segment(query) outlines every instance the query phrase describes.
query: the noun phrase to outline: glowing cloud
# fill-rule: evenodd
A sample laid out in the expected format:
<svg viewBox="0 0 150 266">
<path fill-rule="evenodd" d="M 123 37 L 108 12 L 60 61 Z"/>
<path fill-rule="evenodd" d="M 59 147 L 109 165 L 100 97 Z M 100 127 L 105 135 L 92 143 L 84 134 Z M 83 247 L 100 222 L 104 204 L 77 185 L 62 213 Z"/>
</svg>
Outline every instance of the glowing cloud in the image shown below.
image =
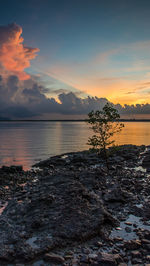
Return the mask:
<svg viewBox="0 0 150 266">
<path fill-rule="evenodd" d="M 22 32 L 22 28 L 18 25 L 14 23 L 6 26 L 0 26 L 0 65 L 3 70 L 3 72 L 7 74 L 7 73 L 15 75 L 21 80 L 25 80 L 31 77 L 27 73 L 23 71 L 30 66 L 30 60 L 34 59 L 36 56 L 36 52 L 40 51 L 39 50 L 38 48 L 33 48 L 24 46 L 23 42 L 24 40 L 21 36 Z"/>
</svg>

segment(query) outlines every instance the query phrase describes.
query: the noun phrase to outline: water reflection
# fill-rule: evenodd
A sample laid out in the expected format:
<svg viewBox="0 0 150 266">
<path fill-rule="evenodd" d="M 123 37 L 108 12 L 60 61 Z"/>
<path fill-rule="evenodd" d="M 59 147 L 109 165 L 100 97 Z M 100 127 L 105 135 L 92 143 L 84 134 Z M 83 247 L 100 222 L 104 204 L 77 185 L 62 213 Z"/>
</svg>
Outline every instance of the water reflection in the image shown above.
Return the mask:
<svg viewBox="0 0 150 266">
<path fill-rule="evenodd" d="M 0 165 L 6 164 L 4 165 L 20 164 L 24 166 L 24 169 L 28 169 L 31 165 L 35 163 L 35 160 L 45 159 L 50 156 L 67 152 L 87 149 L 90 147 L 86 144 L 88 139 L 88 138 L 92 133 L 87 124 L 83 122 L 0 122 Z M 118 134 L 115 138 L 117 144 L 123 144 L 150 145 L 150 122 L 125 122 L 125 127 L 122 132 Z"/>
</svg>

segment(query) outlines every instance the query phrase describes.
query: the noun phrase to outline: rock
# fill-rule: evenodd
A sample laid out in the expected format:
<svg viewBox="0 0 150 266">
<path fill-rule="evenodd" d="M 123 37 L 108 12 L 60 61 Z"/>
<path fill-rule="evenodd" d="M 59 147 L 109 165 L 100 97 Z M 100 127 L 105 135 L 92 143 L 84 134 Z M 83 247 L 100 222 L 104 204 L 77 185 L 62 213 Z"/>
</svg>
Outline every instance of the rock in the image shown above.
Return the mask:
<svg viewBox="0 0 150 266">
<path fill-rule="evenodd" d="M 69 260 L 72 259 L 73 256 L 71 255 L 66 255 L 64 256 L 65 260 Z"/>
<path fill-rule="evenodd" d="M 97 235 L 104 237 L 106 232 L 108 231 L 107 227 L 109 226 L 109 231 L 112 227 L 117 225 L 117 221 L 106 209 L 101 200 L 94 191 L 90 192 L 87 187 L 78 180 L 74 180 L 71 172 L 63 172 L 54 174 L 49 177 L 40 175 L 40 178 L 36 184 L 31 182 L 26 185 L 27 190 L 21 203 L 16 200 L 10 200 L 3 213 L 0 217 L 0 245 L 1 249 L 5 248 L 5 243 L 10 242 L 10 244 L 14 245 L 22 246 L 23 249 L 26 248 L 26 243 L 24 239 L 31 239 L 31 244 L 28 244 L 28 248 L 33 250 L 33 256 L 37 256 L 49 248 L 54 250 L 58 246 L 64 246 L 74 242 L 78 243 L 81 241 L 85 241 Z M 22 254 L 22 260 L 29 259 L 31 252 Z M 18 255 L 19 253 L 15 250 L 12 259 L 19 260 Z M 1 227 L 1 223 L 4 216 L 7 222 L 3 223 L 5 225 Z M 37 234 L 39 239 L 36 242 L 32 241 Z M 22 226 L 24 226 L 24 233 L 23 238 L 20 236 L 22 232 Z M 8 228 L 7 223 L 9 223 L 12 228 Z M 15 235 L 17 236 L 15 238 L 9 237 Z M 12 233 L 14 232 L 19 234 L 19 235 Z"/>
<path fill-rule="evenodd" d="M 147 152 L 143 160 L 142 161 L 142 166 L 146 167 L 150 167 L 150 153 L 148 152 Z"/>
<path fill-rule="evenodd" d="M 78 263 L 78 259 L 76 258 L 75 257 L 72 261 L 71 265 L 74 266 L 78 266 L 79 264 Z"/>
<path fill-rule="evenodd" d="M 88 256 L 86 255 L 82 255 L 80 259 L 80 262 L 83 263 L 88 263 Z"/>
<path fill-rule="evenodd" d="M 55 157 L 52 157 L 48 159 L 35 164 L 34 166 L 33 164 L 33 167 L 48 168 L 54 169 L 54 166 L 62 166 L 66 164 L 66 160 L 58 156 L 53 156 Z"/>
<path fill-rule="evenodd" d="M 133 264 L 142 265 L 143 260 L 142 262 L 142 260 L 138 258 L 134 258 L 133 260 L 132 258 L 132 262 Z"/>
<path fill-rule="evenodd" d="M 74 155 L 70 162 L 72 163 L 76 163 L 74 164 L 79 163 L 89 163 L 89 161 L 87 157 L 82 154 L 77 154 L 75 155 Z"/>
<path fill-rule="evenodd" d="M 98 256 L 97 254 L 90 254 L 88 255 L 89 259 L 94 260 L 96 260 Z"/>
<path fill-rule="evenodd" d="M 73 254 L 73 251 L 69 250 L 70 251 L 66 251 L 65 255 L 73 256 L 74 252 Z"/>
<path fill-rule="evenodd" d="M 146 258 L 149 262 L 150 260 L 150 255 L 147 255 Z"/>
<path fill-rule="evenodd" d="M 125 227 L 125 231 L 128 233 L 129 233 L 133 230 L 129 227 Z"/>
<path fill-rule="evenodd" d="M 146 244 L 145 243 L 144 248 L 150 251 L 150 244 Z"/>
<path fill-rule="evenodd" d="M 149 231 L 145 231 L 144 234 L 144 238 L 147 238 L 145 239 L 150 240 L 150 232 Z"/>
<path fill-rule="evenodd" d="M 137 229 L 132 230 L 137 221 L 127 222 L 130 214 L 142 217 L 141 222 L 149 220 L 150 201 L 149 197 L 150 193 L 149 180 L 146 173 L 137 172 L 130 168 L 138 165 L 137 159 L 141 149 L 140 147 L 127 145 L 122 145 L 110 159 L 110 163 L 115 163 L 111 168 L 108 173 L 106 168 L 102 165 L 104 162 L 101 155 L 85 152 L 72 153 L 64 156 L 55 156 L 43 162 L 40 162 L 41 170 L 37 170 L 25 172 L 13 167 L 0 168 L 0 212 L 2 212 L 0 216 L 0 265 L 3 265 L 3 261 L 10 262 L 15 265 L 17 263 L 30 264 L 34 260 L 47 252 L 43 265 L 52 265 L 56 264 L 65 265 L 98 265 L 115 265 L 126 266 L 132 257 L 132 264 L 144 265 L 139 262 L 149 262 L 150 238 L 150 234 L 149 230 L 139 229 L 139 224 L 137 223 Z M 118 236 L 123 234 L 124 230 L 120 231 L 119 225 L 124 228 L 120 222 L 125 222 L 127 232 L 134 231 L 141 240 L 133 240 L 125 241 Z M 109 235 L 114 226 L 117 230 L 116 235 Z M 136 203 L 143 204 L 143 208 L 135 208 Z M 58 249 L 63 255 L 57 255 Z M 67 251 L 70 246 L 73 251 Z M 108 250 L 111 254 L 107 253 Z"/>
<path fill-rule="evenodd" d="M 108 265 L 113 266 L 117 265 L 117 262 L 114 255 L 112 254 L 104 253 L 100 253 L 98 256 L 98 262 L 102 264 L 103 266 L 107 265 L 106 266 Z"/>
<path fill-rule="evenodd" d="M 114 254 L 114 258 L 117 263 L 117 264 L 121 262 L 123 262 L 123 260 L 121 256 L 119 255 L 121 254 Z"/>
<path fill-rule="evenodd" d="M 22 172 L 23 171 L 23 167 L 20 165 L 21 166 L 18 165 L 16 166 L 9 166 L 11 167 L 6 166 L 2 166 L 0 170 L 7 173 L 11 173 Z"/>
<path fill-rule="evenodd" d="M 126 225 L 131 226 L 133 224 L 130 222 L 125 222 Z"/>
<path fill-rule="evenodd" d="M 97 245 L 98 247 L 102 247 L 103 245 L 103 243 L 99 241 L 98 240 Z"/>
<path fill-rule="evenodd" d="M 124 244 L 124 246 L 127 250 L 131 250 L 129 249 L 133 250 L 138 248 L 141 247 L 141 241 L 139 240 L 128 240 L 130 241 L 126 241 Z"/>
<path fill-rule="evenodd" d="M 124 158 L 121 156 L 114 156 L 112 157 L 108 160 L 112 163 L 119 163 L 124 161 Z"/>
<path fill-rule="evenodd" d="M 150 240 L 146 239 L 141 239 L 142 245 L 149 244 L 150 244 Z"/>
<path fill-rule="evenodd" d="M 126 191 L 120 188 L 121 187 L 117 187 L 115 188 L 109 189 L 107 193 L 104 196 L 104 200 L 110 202 L 122 202 L 122 203 L 126 202 L 131 199 L 132 195 Z"/>
<path fill-rule="evenodd" d="M 48 253 L 46 255 L 45 253 L 44 260 L 46 261 L 55 263 L 60 264 L 62 265 L 65 261 L 65 259 L 61 256 L 56 254 Z"/>
<path fill-rule="evenodd" d="M 141 258 L 142 256 L 141 252 L 137 250 L 131 252 L 132 257 Z"/>
</svg>

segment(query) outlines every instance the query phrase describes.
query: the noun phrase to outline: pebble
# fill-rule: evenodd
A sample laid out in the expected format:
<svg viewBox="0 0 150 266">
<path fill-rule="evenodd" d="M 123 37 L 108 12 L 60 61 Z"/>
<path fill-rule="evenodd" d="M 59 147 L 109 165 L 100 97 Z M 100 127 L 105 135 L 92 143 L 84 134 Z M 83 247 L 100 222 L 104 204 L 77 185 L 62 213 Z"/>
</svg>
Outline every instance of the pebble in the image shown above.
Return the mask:
<svg viewBox="0 0 150 266">
<path fill-rule="evenodd" d="M 97 254 L 90 254 L 88 255 L 89 259 L 96 260 L 98 256 Z"/>
<path fill-rule="evenodd" d="M 129 227 L 125 227 L 125 231 L 128 233 L 132 232 L 132 229 Z"/>
<path fill-rule="evenodd" d="M 44 260 L 47 261 L 55 263 L 59 263 L 63 264 L 65 261 L 65 259 L 61 256 L 56 254 L 48 253 L 46 255 L 45 253 Z"/>
</svg>

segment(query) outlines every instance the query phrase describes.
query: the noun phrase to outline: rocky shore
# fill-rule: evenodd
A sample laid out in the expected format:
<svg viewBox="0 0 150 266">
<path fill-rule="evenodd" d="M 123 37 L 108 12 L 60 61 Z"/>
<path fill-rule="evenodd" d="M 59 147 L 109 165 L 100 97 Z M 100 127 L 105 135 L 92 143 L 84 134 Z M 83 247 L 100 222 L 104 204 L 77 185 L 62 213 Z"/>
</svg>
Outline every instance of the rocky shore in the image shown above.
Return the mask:
<svg viewBox="0 0 150 266">
<path fill-rule="evenodd" d="M 87 151 L 66 154 L 52 157 L 44 161 L 39 162 L 29 171 L 23 171 L 22 166 L 14 166 L 8 167 L 4 166 L 0 168 L 0 265 L 19 266 L 28 265 L 33 266 L 46 265 L 71 265 L 75 266 L 80 265 L 95 265 L 110 266 L 117 265 L 121 266 L 132 265 L 150 265 L 150 148 L 145 146 L 124 145 L 113 149 L 109 149 L 109 172 L 106 167 L 103 154 L 98 154 Z"/>
</svg>

